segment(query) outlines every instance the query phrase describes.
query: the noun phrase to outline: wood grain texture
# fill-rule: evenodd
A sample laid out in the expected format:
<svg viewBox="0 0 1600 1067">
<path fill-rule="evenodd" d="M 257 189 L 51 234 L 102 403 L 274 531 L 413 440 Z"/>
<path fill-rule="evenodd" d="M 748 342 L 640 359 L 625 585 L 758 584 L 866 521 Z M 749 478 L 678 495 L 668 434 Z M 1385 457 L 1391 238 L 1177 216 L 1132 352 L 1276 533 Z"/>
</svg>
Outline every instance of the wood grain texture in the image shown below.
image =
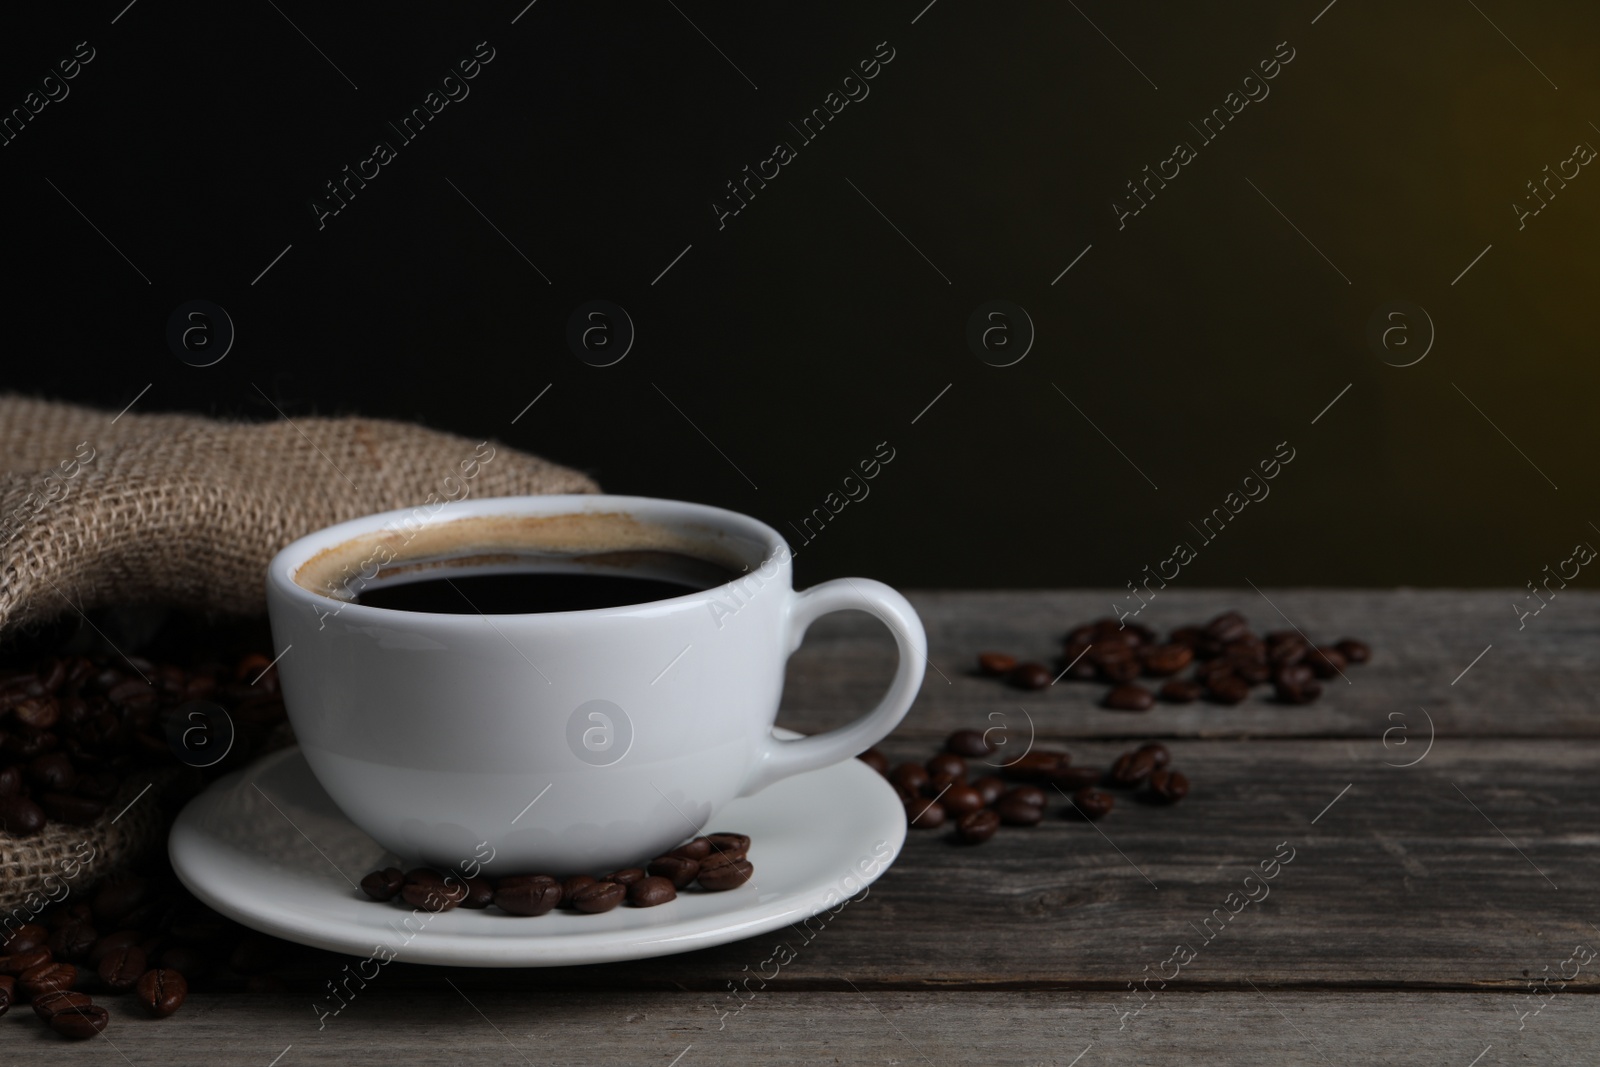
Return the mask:
<svg viewBox="0 0 1600 1067">
<path fill-rule="evenodd" d="M 617 1064 L 692 1067 L 720 1064 L 763 1065 L 867 1064 L 1097 1067 L 1143 1064 L 1299 1065 L 1405 1063 L 1481 1067 L 1528 1063 L 1587 1063 L 1600 1043 L 1600 1016 L 1591 997 L 1558 995 L 1519 1031 L 1520 998 L 1498 995 L 1281 991 L 1259 981 L 1237 992 L 1163 993 L 1122 1029 L 1121 1006 L 1109 993 L 772 993 L 755 996 L 741 1014 L 722 1017 L 704 998 L 664 992 L 556 993 L 534 998 L 503 990 L 460 994 L 439 978 L 429 992 L 371 993 L 321 1029 L 303 1001 L 292 998 L 194 998 L 180 1014 L 164 1022 L 140 1018 L 129 1003 L 114 1004 L 105 1039 L 68 1044 L 47 1031 L 27 1012 L 0 1020 L 7 1061 L 47 1067 L 87 1064 L 205 1064 L 209 1067 L 454 1065 Z"/>
<path fill-rule="evenodd" d="M 1231 609 L 1243 612 L 1258 633 L 1298 627 L 1315 642 L 1330 643 L 1347 636 L 1365 640 L 1373 647 L 1373 661 L 1325 684 L 1322 700 L 1307 707 L 1286 707 L 1270 701 L 1270 687 L 1259 687 L 1248 702 L 1233 708 L 1204 704 L 1158 707 L 1146 715 L 1117 714 L 1097 707 L 1108 686 L 1064 681 L 1042 692 L 1020 692 L 972 674 L 976 653 L 992 648 L 1053 665 L 1064 633 L 1081 623 L 1112 615 L 1116 592 L 926 592 L 909 594 L 929 633 L 930 663 L 918 702 L 899 730 L 903 736 L 941 737 L 957 727 L 981 724 L 991 710 L 1024 708 L 1059 733 L 1075 736 L 1194 736 L 1209 737 L 1378 736 L 1392 711 L 1411 713 L 1423 706 L 1444 736 L 1600 736 L 1600 674 L 1600 594 L 1565 590 L 1520 630 L 1511 592 L 1246 590 L 1164 590 L 1136 619 L 1163 633 Z M 791 660 L 781 723 L 808 732 L 839 724 L 878 700 L 893 670 L 894 646 L 879 622 L 859 612 L 821 619 Z M 1489 651 L 1458 682 L 1454 680 L 1491 644 Z"/>
</svg>

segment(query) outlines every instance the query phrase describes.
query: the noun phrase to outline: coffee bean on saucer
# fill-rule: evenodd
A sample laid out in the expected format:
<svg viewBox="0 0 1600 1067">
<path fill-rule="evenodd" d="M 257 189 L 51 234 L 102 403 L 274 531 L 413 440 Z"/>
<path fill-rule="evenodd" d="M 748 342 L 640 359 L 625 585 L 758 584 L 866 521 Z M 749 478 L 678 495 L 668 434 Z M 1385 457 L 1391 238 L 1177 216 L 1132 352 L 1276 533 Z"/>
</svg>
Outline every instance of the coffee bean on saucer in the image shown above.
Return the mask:
<svg viewBox="0 0 1600 1067">
<path fill-rule="evenodd" d="M 648 875 L 655 877 L 665 877 L 678 889 L 686 888 L 697 877 L 700 865 L 699 861 L 683 857 L 673 856 L 669 854 L 650 861 L 647 867 Z"/>
<path fill-rule="evenodd" d="M 1329 646 L 1312 650 L 1307 656 L 1305 661 L 1319 679 L 1329 679 L 1341 673 L 1347 662 L 1344 655 L 1338 648 Z"/>
<path fill-rule="evenodd" d="M 32 836 L 45 828 L 46 816 L 41 807 L 28 798 L 20 795 L 0 797 L 0 831 L 18 837 Z"/>
<path fill-rule="evenodd" d="M 431 912 L 441 912 L 451 910 L 458 906 L 465 895 L 465 887 L 456 882 L 454 889 L 441 883 L 437 885 L 411 882 L 402 887 L 400 898 L 406 905 Z"/>
<path fill-rule="evenodd" d="M 704 858 L 711 853 L 711 844 L 708 838 L 700 836 L 672 850 L 669 854 L 699 860 Z"/>
<path fill-rule="evenodd" d="M 486 908 L 492 903 L 495 891 L 494 885 L 486 878 L 481 877 L 471 878 L 465 880 L 466 893 L 460 903 L 461 907 L 477 910 Z"/>
<path fill-rule="evenodd" d="M 1153 772 L 1149 779 L 1149 789 L 1143 796 L 1149 803 L 1173 804 L 1184 798 L 1188 794 L 1189 784 L 1185 775 L 1180 771 L 1161 769 Z"/>
<path fill-rule="evenodd" d="M 981 809 L 966 813 L 958 820 L 956 830 L 958 839 L 963 843 L 976 844 L 985 842 L 992 837 L 1000 825 L 1001 817 L 996 811 Z"/>
<path fill-rule="evenodd" d="M 977 659 L 979 671 L 986 675 L 998 677 L 1006 675 L 1017 666 L 1016 658 L 1004 652 L 981 652 Z"/>
<path fill-rule="evenodd" d="M 1113 809 L 1115 802 L 1113 795 L 1100 790 L 1086 787 L 1075 792 L 1072 797 L 1072 807 L 1068 811 L 1074 811 L 1083 818 L 1094 820 L 1101 818 Z"/>
<path fill-rule="evenodd" d="M 626 868 L 602 876 L 601 881 L 609 881 L 627 887 L 632 885 L 644 879 L 647 875 L 643 868 Z"/>
<path fill-rule="evenodd" d="M 1026 780 L 1047 781 L 1070 763 L 1070 758 L 1065 752 L 1044 750 L 1033 750 L 999 767 L 1009 777 Z"/>
<path fill-rule="evenodd" d="M 1140 747 L 1138 751 L 1150 753 L 1155 767 L 1159 769 L 1167 766 L 1171 761 L 1170 752 L 1165 745 L 1159 742 L 1150 742 Z"/>
<path fill-rule="evenodd" d="M 1005 803 L 1009 802 L 1029 804 L 1033 806 L 1042 808 L 1046 802 L 1046 795 L 1043 790 L 1037 787 L 1025 785 L 1012 788 L 1003 795 L 1000 802 Z"/>
<path fill-rule="evenodd" d="M 92 998 L 80 992 L 62 990 L 43 994 L 34 998 L 31 1005 L 37 1017 L 47 1022 L 54 1013 L 77 1007 L 85 1007 L 93 1003 Z"/>
<path fill-rule="evenodd" d="M 147 956 L 138 946 L 127 946 L 108 953 L 101 957 L 97 967 L 97 975 L 114 992 L 124 991 L 134 986 L 147 968 Z"/>
<path fill-rule="evenodd" d="M 560 904 L 563 898 L 563 886 L 552 877 L 533 875 L 502 879 L 493 894 L 493 901 L 500 909 L 510 914 L 521 916 L 537 916 L 546 914 Z"/>
<path fill-rule="evenodd" d="M 1154 694 L 1144 687 L 1133 683 L 1117 685 L 1109 691 L 1103 701 L 1103 706 L 1112 710 L 1140 712 L 1149 710 L 1155 703 Z"/>
<path fill-rule="evenodd" d="M 1118 757 L 1113 765 L 1106 783 L 1122 788 L 1135 788 L 1144 782 L 1155 769 L 1155 758 L 1151 753 L 1144 751 L 1127 752 Z"/>
<path fill-rule="evenodd" d="M 981 793 L 974 787 L 962 784 L 952 784 L 939 799 L 948 815 L 958 818 L 986 807 Z"/>
<path fill-rule="evenodd" d="M 136 998 L 148 1013 L 158 1018 L 165 1018 L 176 1012 L 185 1001 L 188 989 L 187 981 L 179 971 L 165 968 L 147 970 L 137 982 L 135 989 Z"/>
<path fill-rule="evenodd" d="M 390 867 L 380 870 L 376 870 L 364 876 L 360 883 L 361 889 L 372 899 L 378 901 L 388 901 L 397 896 L 405 884 L 405 876 L 399 868 Z"/>
<path fill-rule="evenodd" d="M 753 873 L 753 867 L 747 860 L 738 859 L 709 869 L 703 867 L 698 877 L 698 884 L 708 891 L 719 892 L 734 889 L 748 881 Z"/>
<path fill-rule="evenodd" d="M 911 826 L 918 829 L 933 829 L 943 825 L 948 813 L 939 801 L 919 797 L 908 798 L 903 802 L 908 821 Z"/>
<path fill-rule="evenodd" d="M 952 733 L 945 742 L 945 751 L 961 757 L 976 758 L 989 754 L 994 750 L 982 731 L 970 729 L 961 729 Z"/>
<path fill-rule="evenodd" d="M 106 1009 L 92 1004 L 68 1008 L 51 1015 L 48 1025 L 57 1033 L 69 1039 L 82 1040 L 91 1038 L 103 1032 L 109 1021 L 109 1014 Z"/>
<path fill-rule="evenodd" d="M 77 979 L 77 968 L 72 964 L 61 962 L 51 962 L 41 964 L 22 972 L 17 978 L 17 989 L 31 998 L 50 992 L 69 989 Z"/>
<path fill-rule="evenodd" d="M 742 858 L 747 855 L 751 842 L 749 835 L 727 832 L 721 832 L 708 835 L 708 840 L 714 853 L 721 853 L 735 856 Z"/>
<path fill-rule="evenodd" d="M 1363 664 L 1369 661 L 1371 654 L 1370 647 L 1365 643 L 1355 639 L 1347 638 L 1339 641 L 1335 647 L 1341 652 L 1349 664 Z"/>
<path fill-rule="evenodd" d="M 929 772 L 921 765 L 912 763 L 903 763 L 893 769 L 889 777 L 892 784 L 904 794 L 918 794 L 927 784 L 930 778 Z M 709 852 L 709 844 L 706 851 Z"/>
<path fill-rule="evenodd" d="M 575 896 L 581 889 L 596 883 L 597 879 L 589 875 L 574 875 L 561 881 L 562 891 L 561 906 L 571 907 Z"/>
<path fill-rule="evenodd" d="M 1029 803 L 1008 794 L 999 801 L 994 810 L 1003 824 L 1014 826 L 1035 826 L 1042 820 L 1044 805 Z"/>
<path fill-rule="evenodd" d="M 1202 688 L 1197 682 L 1173 679 L 1163 685 L 1159 692 L 1160 699 L 1168 703 L 1183 704 L 1191 703 L 1199 699 L 1202 694 Z"/>
<path fill-rule="evenodd" d="M 973 788 L 978 791 L 985 807 L 991 805 L 997 801 L 1007 788 L 1004 780 L 996 776 L 989 775 L 980 778 L 971 783 Z"/>
<path fill-rule="evenodd" d="M 1052 780 L 1052 785 L 1069 794 L 1079 789 L 1099 784 L 1102 780 L 1105 772 L 1099 768 L 1081 767 L 1070 767 L 1061 769 Z"/>
<path fill-rule="evenodd" d="M 667 878 L 659 876 L 649 876 L 634 883 L 628 887 L 628 900 L 635 907 L 654 907 L 668 902 L 676 898 L 677 892 L 673 882 Z"/>
<path fill-rule="evenodd" d="M 1008 683 L 1016 688 L 1027 690 L 1038 690 L 1050 686 L 1053 676 L 1047 667 L 1037 662 L 1027 662 L 1019 664 L 1010 670 L 1006 676 Z"/>
<path fill-rule="evenodd" d="M 1245 700 L 1249 694 L 1249 685 L 1244 679 L 1232 674 L 1220 674 L 1209 680 L 1207 684 L 1206 695 L 1212 702 L 1227 705 L 1235 705 Z"/>
<path fill-rule="evenodd" d="M 616 883 L 605 881 L 595 881 L 578 890 L 572 897 L 572 905 L 575 910 L 588 914 L 597 914 L 612 910 L 624 900 L 627 894 L 626 888 Z"/>
<path fill-rule="evenodd" d="M 881 775 L 887 775 L 890 766 L 887 757 L 881 752 L 875 748 L 870 748 L 857 756 L 859 760 L 871 767 Z"/>
</svg>

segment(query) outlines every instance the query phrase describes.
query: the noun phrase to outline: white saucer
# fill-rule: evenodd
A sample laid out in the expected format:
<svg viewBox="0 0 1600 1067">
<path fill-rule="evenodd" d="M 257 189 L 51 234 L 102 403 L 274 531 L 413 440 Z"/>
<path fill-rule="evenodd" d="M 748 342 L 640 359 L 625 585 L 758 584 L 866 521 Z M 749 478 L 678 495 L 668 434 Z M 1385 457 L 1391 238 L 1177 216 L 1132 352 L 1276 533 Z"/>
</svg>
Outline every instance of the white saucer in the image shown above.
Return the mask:
<svg viewBox="0 0 1600 1067">
<path fill-rule="evenodd" d="M 515 917 L 493 908 L 432 914 L 370 900 L 356 886 L 366 873 L 399 861 L 346 819 L 318 784 L 297 747 L 269 755 L 249 768 L 218 781 L 184 807 L 169 836 L 169 854 L 179 878 L 197 897 L 222 914 L 259 931 L 296 942 L 340 952 L 428 964 L 495 967 L 576 965 L 644 958 L 688 951 L 760 935 L 837 906 L 877 878 L 898 855 L 907 833 L 904 809 L 889 784 L 868 766 L 854 759 L 776 783 L 755 796 L 732 801 L 707 830 L 750 834 L 753 881 L 721 894 L 689 889 L 667 904 L 645 909 L 623 906 L 602 915 L 584 915 L 559 910 L 540 917 Z"/>
</svg>

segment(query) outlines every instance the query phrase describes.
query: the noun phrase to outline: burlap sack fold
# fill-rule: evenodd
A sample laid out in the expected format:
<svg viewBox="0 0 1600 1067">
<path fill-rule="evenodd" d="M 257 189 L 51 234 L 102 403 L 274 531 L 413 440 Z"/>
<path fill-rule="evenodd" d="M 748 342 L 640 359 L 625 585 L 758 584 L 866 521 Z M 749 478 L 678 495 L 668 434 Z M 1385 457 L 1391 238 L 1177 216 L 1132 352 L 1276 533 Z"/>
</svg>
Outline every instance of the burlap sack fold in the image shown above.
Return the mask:
<svg viewBox="0 0 1600 1067">
<path fill-rule="evenodd" d="M 292 540 L 331 524 L 381 511 L 487 496 L 598 492 L 597 484 L 581 473 L 499 445 L 394 422 L 357 418 L 300 417 L 257 423 L 230 423 L 189 415 L 112 412 L 0 394 L 0 636 L 59 615 L 115 605 L 154 604 L 237 615 L 265 613 L 263 570 L 273 555 Z M 44 880 L 85 843 L 97 855 L 90 870 L 95 881 L 166 828 L 160 819 L 132 813 L 115 827 L 108 816 L 87 829 L 52 824 L 38 835 L 19 839 L 0 832 L 0 919 L 47 890 Z"/>
</svg>

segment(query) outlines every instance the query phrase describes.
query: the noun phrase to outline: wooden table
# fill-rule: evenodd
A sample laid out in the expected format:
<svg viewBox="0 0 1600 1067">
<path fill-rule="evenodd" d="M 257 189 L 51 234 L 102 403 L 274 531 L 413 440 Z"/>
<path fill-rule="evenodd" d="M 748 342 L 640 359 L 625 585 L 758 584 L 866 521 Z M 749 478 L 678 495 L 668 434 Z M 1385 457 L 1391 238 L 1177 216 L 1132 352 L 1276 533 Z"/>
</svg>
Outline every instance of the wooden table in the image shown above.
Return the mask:
<svg viewBox="0 0 1600 1067">
<path fill-rule="evenodd" d="M 320 1031 L 311 1003 L 345 960 L 307 950 L 295 957 L 288 996 L 196 995 L 178 1018 L 151 1023 L 115 1001 L 108 1040 L 69 1046 L 27 1019 L 0 1019 L 0 1063 L 451 1064 L 814 1064 L 1422 1063 L 1471 1067 L 1516 1063 L 1586 1063 L 1600 1058 L 1600 957 L 1600 776 L 1596 775 L 1595 656 L 1600 634 L 1600 597 L 1568 590 L 1520 629 L 1507 592 L 1164 591 L 1139 619 L 1163 630 L 1237 607 L 1260 632 L 1295 625 L 1319 641 L 1362 636 L 1375 653 L 1310 707 L 1278 706 L 1259 694 L 1236 708 L 1196 705 L 1129 715 L 1096 708 L 1105 686 L 1069 682 L 1026 694 L 969 675 L 974 652 L 992 647 L 1046 660 L 1069 625 L 1108 613 L 1112 594 L 1035 592 L 925 593 L 912 597 L 930 632 L 931 664 L 918 705 L 884 749 L 894 758 L 925 759 L 954 728 L 1033 722 L 1041 745 L 1068 747 L 1078 764 L 1103 765 L 1137 738 L 1164 738 L 1194 787 L 1183 804 L 1159 809 L 1124 802 L 1098 826 L 1049 816 L 1037 829 L 1004 829 L 984 847 L 956 847 L 940 832 L 914 832 L 895 867 L 806 941 L 794 930 L 661 960 L 560 970 L 477 971 L 392 965 Z M 792 661 L 782 723 L 810 732 L 838 723 L 875 700 L 890 675 L 893 647 L 870 618 L 853 614 L 824 620 Z M 775 979 L 736 1002 L 728 989 L 760 968 L 781 940 L 797 954 Z M 1268 883 L 1244 881 L 1287 842 L 1294 855 Z M 1194 954 L 1179 970 L 1172 958 L 1180 943 Z"/>
</svg>

